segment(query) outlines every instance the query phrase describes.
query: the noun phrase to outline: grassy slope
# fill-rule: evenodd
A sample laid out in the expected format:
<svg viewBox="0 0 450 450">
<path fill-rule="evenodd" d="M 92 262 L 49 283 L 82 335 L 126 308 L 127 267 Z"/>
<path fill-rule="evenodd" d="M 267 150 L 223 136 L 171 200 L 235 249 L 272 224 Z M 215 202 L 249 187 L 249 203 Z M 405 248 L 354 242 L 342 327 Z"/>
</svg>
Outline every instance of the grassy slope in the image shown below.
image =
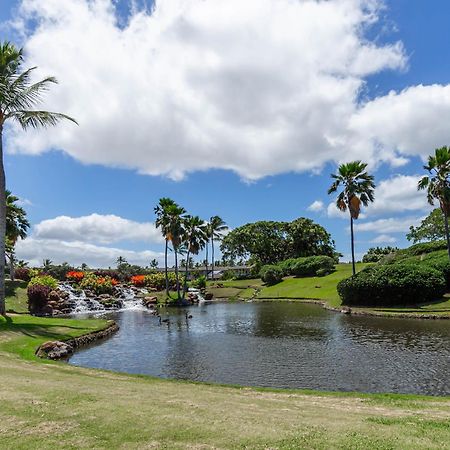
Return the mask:
<svg viewBox="0 0 450 450">
<path fill-rule="evenodd" d="M 335 272 L 325 277 L 285 278 L 282 282 L 272 286 L 264 286 L 261 281 L 256 279 L 252 280 L 227 281 L 223 282 L 224 288 L 232 291 L 233 297 L 248 298 L 254 297 L 255 299 L 270 300 L 288 299 L 321 300 L 325 301 L 328 305 L 334 308 L 339 308 L 341 305 L 341 301 L 337 292 L 336 287 L 339 281 L 350 276 L 352 272 L 350 264 L 338 264 Z M 352 307 L 352 310 L 383 315 L 410 314 L 416 316 L 425 315 L 446 316 L 450 316 L 450 297 L 446 296 L 442 301 L 421 305 L 415 308 L 358 308 Z M 362 264 L 357 264 L 357 270 L 360 270 L 366 265 Z M 215 292 L 221 290 L 216 288 L 209 288 L 210 291 Z M 255 296 L 255 288 L 257 292 Z"/>
<path fill-rule="evenodd" d="M 6 310 L 21 313 L 28 312 L 27 299 L 26 289 L 27 283 L 19 280 L 14 282 L 7 280 L 5 281 L 6 295 Z"/>
<path fill-rule="evenodd" d="M 316 449 L 392 449 L 445 448 L 450 440 L 450 398 L 437 399 L 412 396 L 341 394 L 329 394 L 313 392 L 260 390 L 168 381 L 79 368 L 60 363 L 44 364 L 35 360 L 32 350 L 43 340 L 74 336 L 105 324 L 101 321 L 32 318 L 22 315 L 0 320 L 0 382 L 4 388 L 0 390 L 0 436 L 2 448 L 27 449 L 81 449 L 152 448 L 183 449 L 187 448 Z"/>
</svg>

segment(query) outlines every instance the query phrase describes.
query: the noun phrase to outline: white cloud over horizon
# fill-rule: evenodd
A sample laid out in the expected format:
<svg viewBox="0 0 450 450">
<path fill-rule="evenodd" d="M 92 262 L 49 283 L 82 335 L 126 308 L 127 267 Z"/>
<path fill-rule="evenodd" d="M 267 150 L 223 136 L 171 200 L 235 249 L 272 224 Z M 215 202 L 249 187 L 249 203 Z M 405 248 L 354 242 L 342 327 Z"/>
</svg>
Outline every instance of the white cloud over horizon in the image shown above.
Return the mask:
<svg viewBox="0 0 450 450">
<path fill-rule="evenodd" d="M 78 241 L 67 241 L 55 239 L 43 239 L 31 237 L 18 241 L 16 245 L 16 254 L 18 258 L 28 261 L 32 267 L 39 267 L 44 259 L 50 259 L 56 264 L 60 264 L 66 262 L 74 266 L 79 266 L 83 263 L 87 263 L 90 268 L 100 268 L 115 267 L 117 258 L 122 255 L 129 263 L 144 266 L 148 266 L 151 260 L 156 258 L 161 266 L 163 264 L 164 254 L 160 252 L 150 251 L 136 251 L 96 245 Z"/>
<path fill-rule="evenodd" d="M 315 212 L 320 212 L 324 210 L 325 206 L 324 207 L 324 202 L 320 200 L 315 200 L 314 202 L 310 204 L 307 208 L 308 211 Z"/>
<path fill-rule="evenodd" d="M 233 170 L 246 180 L 292 171 L 320 170 L 326 162 L 362 158 L 373 166 L 383 162 L 401 166 L 411 154 L 423 156 L 431 148 L 449 140 L 450 86 L 415 86 L 371 100 L 361 101 L 366 77 L 384 70 L 404 70 L 409 62 L 401 41 L 383 45 L 366 38 L 365 33 L 378 19 L 382 0 L 303 0 L 230 0 L 226 2 L 194 0 L 158 0 L 152 13 L 134 10 L 126 24 L 120 24 L 111 0 L 22 0 L 15 26 L 25 34 L 26 65 L 38 65 L 41 75 L 54 74 L 62 83 L 48 93 L 46 107 L 73 115 L 81 125 L 63 124 L 44 133 L 32 132 L 25 134 L 12 129 L 7 132 L 7 151 L 38 154 L 51 149 L 61 149 L 83 163 L 129 168 L 144 174 L 163 175 L 178 179 L 193 171 L 217 168 Z"/>
<path fill-rule="evenodd" d="M 103 244 L 109 244 L 124 241 L 134 241 L 156 243 L 160 244 L 164 242 L 160 231 L 156 228 L 155 224 L 150 222 L 142 223 L 133 221 L 114 215 L 103 215 L 94 213 L 88 216 L 77 217 L 61 216 L 51 219 L 44 220 L 34 226 L 34 237 L 41 239 L 52 239 L 68 241 L 91 242 Z"/>
</svg>

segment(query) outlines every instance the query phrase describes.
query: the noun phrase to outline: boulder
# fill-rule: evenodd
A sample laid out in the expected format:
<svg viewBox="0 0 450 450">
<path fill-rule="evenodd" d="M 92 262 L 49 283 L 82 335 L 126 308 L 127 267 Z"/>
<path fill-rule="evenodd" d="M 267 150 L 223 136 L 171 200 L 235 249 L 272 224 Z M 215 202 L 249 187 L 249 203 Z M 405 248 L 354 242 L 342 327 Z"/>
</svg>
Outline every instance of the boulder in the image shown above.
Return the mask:
<svg viewBox="0 0 450 450">
<path fill-rule="evenodd" d="M 213 293 L 209 293 L 211 292 L 207 293 L 204 296 L 205 300 L 212 300 L 213 298 Z"/>
<path fill-rule="evenodd" d="M 344 306 L 343 308 L 342 306 L 341 313 L 346 314 L 351 314 L 351 308 L 347 307 L 349 306 Z"/>
<path fill-rule="evenodd" d="M 60 296 L 58 292 L 54 290 L 53 290 L 48 294 L 48 298 L 49 302 L 58 302 L 60 300 Z"/>
<path fill-rule="evenodd" d="M 72 346 L 64 342 L 58 341 L 48 341 L 41 345 L 36 352 L 37 357 L 46 358 L 54 360 L 59 359 L 66 358 L 72 354 L 74 350 Z"/>
<path fill-rule="evenodd" d="M 107 300 L 111 299 L 112 298 L 110 294 L 103 293 L 105 294 L 100 294 L 98 298 L 100 299 Z"/>
<path fill-rule="evenodd" d="M 155 296 L 151 296 L 153 297 L 144 297 L 142 300 L 143 305 L 147 307 L 148 308 L 153 308 L 153 306 L 157 304 L 158 298 Z"/>
</svg>

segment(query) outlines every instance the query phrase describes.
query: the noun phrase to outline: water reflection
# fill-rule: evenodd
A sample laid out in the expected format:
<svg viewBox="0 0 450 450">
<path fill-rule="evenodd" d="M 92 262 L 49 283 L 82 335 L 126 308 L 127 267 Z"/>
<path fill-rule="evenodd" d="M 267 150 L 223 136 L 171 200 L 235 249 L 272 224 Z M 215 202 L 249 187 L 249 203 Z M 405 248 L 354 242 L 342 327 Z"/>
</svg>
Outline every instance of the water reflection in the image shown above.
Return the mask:
<svg viewBox="0 0 450 450">
<path fill-rule="evenodd" d="M 160 325 L 157 317 L 141 311 L 126 311 L 113 316 L 122 328 L 114 337 L 97 345 L 80 351 L 69 360 L 72 364 L 173 378 L 264 386 L 354 391 L 417 393 L 435 395 L 450 395 L 450 322 L 403 319 L 389 319 L 341 315 L 327 311 L 316 305 L 292 303 L 239 303 L 205 305 L 189 308 L 192 319 L 186 319 L 185 310 L 168 309 L 161 314 L 170 321 Z"/>
</svg>

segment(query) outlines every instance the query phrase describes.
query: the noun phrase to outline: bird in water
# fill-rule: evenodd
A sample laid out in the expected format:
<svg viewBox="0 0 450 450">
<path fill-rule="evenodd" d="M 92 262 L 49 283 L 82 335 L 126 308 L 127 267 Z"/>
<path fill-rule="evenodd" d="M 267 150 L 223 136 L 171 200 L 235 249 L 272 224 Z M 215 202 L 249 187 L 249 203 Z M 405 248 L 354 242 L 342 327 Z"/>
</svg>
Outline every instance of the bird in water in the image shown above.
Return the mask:
<svg viewBox="0 0 450 450">
<path fill-rule="evenodd" d="M 186 319 L 192 319 L 193 317 L 193 316 L 189 314 L 189 316 L 187 312 L 186 311 L 185 315 Z"/>
</svg>

